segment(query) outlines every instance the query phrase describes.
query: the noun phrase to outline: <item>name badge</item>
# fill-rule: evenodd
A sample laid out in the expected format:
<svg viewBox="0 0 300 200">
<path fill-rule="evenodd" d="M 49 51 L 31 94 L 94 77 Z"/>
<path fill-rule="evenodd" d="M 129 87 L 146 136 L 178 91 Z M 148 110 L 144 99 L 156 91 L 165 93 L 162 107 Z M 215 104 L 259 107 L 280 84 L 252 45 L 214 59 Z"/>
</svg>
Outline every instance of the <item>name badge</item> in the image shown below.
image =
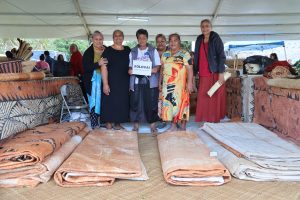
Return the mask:
<svg viewBox="0 0 300 200">
<path fill-rule="evenodd" d="M 133 60 L 132 74 L 136 75 L 151 76 L 152 67 L 152 63 L 151 61 L 147 61 Z"/>
</svg>

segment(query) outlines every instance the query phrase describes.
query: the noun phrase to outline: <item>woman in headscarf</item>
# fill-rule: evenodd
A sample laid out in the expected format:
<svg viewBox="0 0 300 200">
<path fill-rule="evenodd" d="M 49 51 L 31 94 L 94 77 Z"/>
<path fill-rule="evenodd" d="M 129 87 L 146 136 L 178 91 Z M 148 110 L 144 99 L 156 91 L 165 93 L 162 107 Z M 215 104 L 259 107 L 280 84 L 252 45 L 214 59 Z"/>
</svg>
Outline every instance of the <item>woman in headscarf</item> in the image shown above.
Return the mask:
<svg viewBox="0 0 300 200">
<path fill-rule="evenodd" d="M 113 45 L 105 49 L 102 56 L 108 60 L 108 64 L 101 67 L 103 86 L 102 102 L 101 111 L 101 122 L 106 123 L 106 128 L 109 129 L 113 128 L 117 130 L 124 129 L 120 123 L 129 122 L 129 76 L 128 72 L 130 48 L 122 45 L 124 38 L 124 33 L 120 30 L 115 30 L 113 33 Z"/>
<path fill-rule="evenodd" d="M 199 74 L 199 82 L 197 102 L 196 115 L 195 121 L 200 122 L 212 122 L 216 123 L 225 117 L 226 111 L 226 95 L 224 83 L 225 82 L 224 77 L 225 64 L 226 57 L 224 51 L 224 46 L 222 41 L 220 37 L 216 32 L 212 31 L 212 25 L 209 19 L 205 19 L 200 23 L 202 34 L 198 36 L 195 46 L 194 64 L 195 70 L 194 68 L 195 74 Z M 217 81 L 222 85 L 215 93 L 212 97 L 209 97 L 207 93 L 209 90 Z"/>
<path fill-rule="evenodd" d="M 171 128 L 168 131 L 186 130 L 186 123 L 189 119 L 189 96 L 192 91 L 193 87 L 192 81 L 193 79 L 193 74 L 192 63 L 191 58 L 189 52 L 181 49 L 181 40 L 178 34 L 174 33 L 169 36 L 169 48 L 171 49 L 162 54 L 162 74 L 161 78 L 163 82 L 161 89 L 163 94 L 162 120 L 172 122 Z"/>
<path fill-rule="evenodd" d="M 104 38 L 102 33 L 98 31 L 95 31 L 92 36 L 92 45 L 84 52 L 83 59 L 83 66 L 84 70 L 83 79 L 84 84 L 87 94 L 90 108 L 91 124 L 93 129 L 99 126 L 99 121 L 101 101 L 101 77 L 100 66 L 104 66 L 108 63 L 106 59 L 102 58 L 102 54 L 105 49 L 103 42 Z"/>
</svg>

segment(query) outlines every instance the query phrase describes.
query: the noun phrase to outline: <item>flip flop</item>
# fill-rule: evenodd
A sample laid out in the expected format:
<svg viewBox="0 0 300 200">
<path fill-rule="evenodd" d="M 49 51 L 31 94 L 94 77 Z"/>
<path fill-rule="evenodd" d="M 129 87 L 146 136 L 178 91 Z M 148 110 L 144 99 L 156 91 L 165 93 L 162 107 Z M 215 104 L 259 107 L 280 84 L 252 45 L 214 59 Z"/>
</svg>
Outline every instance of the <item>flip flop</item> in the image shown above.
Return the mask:
<svg viewBox="0 0 300 200">
<path fill-rule="evenodd" d="M 157 136 L 158 135 L 158 131 L 157 128 L 151 128 L 151 133 L 153 137 Z"/>
<path fill-rule="evenodd" d="M 126 129 L 122 126 L 120 125 L 116 127 L 115 125 L 113 128 L 115 130 L 122 130 Z"/>
</svg>

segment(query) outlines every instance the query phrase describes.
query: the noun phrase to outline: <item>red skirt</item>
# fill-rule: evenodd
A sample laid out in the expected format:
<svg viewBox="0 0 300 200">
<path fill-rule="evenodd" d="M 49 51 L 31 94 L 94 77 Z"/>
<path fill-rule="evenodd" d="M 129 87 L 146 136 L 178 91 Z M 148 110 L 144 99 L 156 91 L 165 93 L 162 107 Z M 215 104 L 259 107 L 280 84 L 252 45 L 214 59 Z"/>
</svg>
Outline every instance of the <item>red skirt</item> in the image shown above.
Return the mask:
<svg viewBox="0 0 300 200">
<path fill-rule="evenodd" d="M 215 123 L 220 122 L 220 120 L 224 118 L 226 114 L 226 95 L 225 84 L 222 85 L 215 93 L 212 97 L 209 97 L 207 93 L 209 90 L 214 84 L 214 83 L 218 81 L 218 77 L 219 75 L 218 73 L 214 73 L 207 77 L 200 77 L 199 79 L 199 83 L 197 101 L 196 116 L 195 121 L 198 122 L 211 122 Z"/>
</svg>

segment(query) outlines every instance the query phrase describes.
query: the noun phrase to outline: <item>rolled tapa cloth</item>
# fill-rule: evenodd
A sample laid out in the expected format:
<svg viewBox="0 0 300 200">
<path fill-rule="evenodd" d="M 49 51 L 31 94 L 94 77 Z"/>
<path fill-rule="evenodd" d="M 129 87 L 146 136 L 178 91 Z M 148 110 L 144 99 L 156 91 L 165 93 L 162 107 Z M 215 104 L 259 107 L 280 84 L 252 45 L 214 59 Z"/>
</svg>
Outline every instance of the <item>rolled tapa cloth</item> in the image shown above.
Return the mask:
<svg viewBox="0 0 300 200">
<path fill-rule="evenodd" d="M 215 153 L 210 151 L 206 146 L 199 138 L 196 133 L 187 131 L 181 131 L 177 132 L 168 132 L 161 134 L 157 137 L 159 150 L 164 178 L 165 178 L 166 182 L 175 185 L 202 186 L 206 186 L 221 185 L 230 181 L 231 177 L 229 172 L 217 159 Z"/>
<path fill-rule="evenodd" d="M 0 73 L 0 81 L 24 81 L 29 80 L 30 77 L 28 73 Z"/>
<path fill-rule="evenodd" d="M 45 78 L 45 73 L 41 72 L 31 72 L 29 73 L 0 73 L 0 81 L 19 81 L 36 80 L 41 80 Z"/>
<path fill-rule="evenodd" d="M 60 124 L 52 124 L 41 126 L 22 132 L 11 137 L 0 141 L 0 170 L 10 170 L 32 165 L 44 161 L 47 157 L 51 155 L 56 151 L 68 140 L 73 136 L 77 134 L 86 127 L 86 124 L 81 122 L 67 122 Z"/>
<path fill-rule="evenodd" d="M 50 155 L 43 161 L 35 164 L 17 168 L 13 169 L 1 170 L 0 173 L 0 187 L 35 187 L 40 183 L 44 183 L 48 182 L 54 173 L 57 169 L 63 162 L 74 150 L 82 140 L 90 131 L 88 127 L 86 127 L 77 134 L 73 136 L 68 140 L 64 143 L 62 145 L 57 151 Z"/>
<path fill-rule="evenodd" d="M 118 131 L 105 131 L 95 130 L 90 133 L 63 164 L 59 168 L 54 175 L 54 179 L 57 184 L 63 187 L 99 186 L 105 186 L 112 185 L 117 178 L 120 179 L 147 180 L 148 178 L 144 167 L 141 160 L 138 148 L 138 138 L 136 132 Z"/>
<path fill-rule="evenodd" d="M 40 80 L 44 79 L 46 75 L 45 74 L 44 72 L 31 72 L 26 74 L 30 75 L 29 76 L 29 80 Z"/>
<path fill-rule="evenodd" d="M 218 82 L 220 81 L 218 81 L 210 88 L 211 89 L 207 92 L 208 96 L 212 97 L 215 92 L 223 85 Z M 229 79 L 231 77 L 231 73 L 227 72 L 225 72 L 224 75 L 224 79 L 225 81 Z"/>
</svg>

